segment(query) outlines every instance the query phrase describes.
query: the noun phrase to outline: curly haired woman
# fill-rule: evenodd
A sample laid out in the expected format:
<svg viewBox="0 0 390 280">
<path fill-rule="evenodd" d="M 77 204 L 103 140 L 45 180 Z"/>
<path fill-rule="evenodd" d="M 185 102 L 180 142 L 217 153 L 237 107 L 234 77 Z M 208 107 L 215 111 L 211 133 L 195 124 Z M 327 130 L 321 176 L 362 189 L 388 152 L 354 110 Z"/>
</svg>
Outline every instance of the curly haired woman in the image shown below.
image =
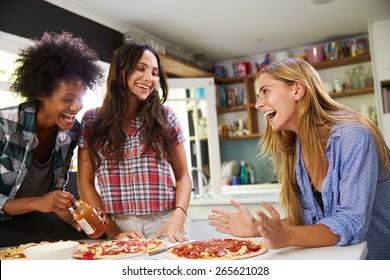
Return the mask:
<svg viewBox="0 0 390 280">
<path fill-rule="evenodd" d="M 214 209 L 215 215 L 210 215 L 211 225 L 217 227 L 218 231 L 240 236 L 262 236 L 269 249 L 290 246 L 314 247 L 335 245 L 340 246 L 356 244 L 366 240 L 368 249 L 367 259 L 390 259 L 390 173 L 390 152 L 377 126 L 362 114 L 336 102 L 328 95 L 318 74 L 312 66 L 303 60 L 292 58 L 272 63 L 259 73 L 256 92 L 258 99 L 256 106 L 268 120 L 266 130 L 262 140 L 263 153 L 271 153 L 280 178 L 281 192 L 281 201 L 287 214 L 284 220 L 273 207 L 264 202 L 262 204 L 267 213 L 258 210 L 258 218 L 254 219 L 246 208 L 234 201 L 232 203 L 240 212 L 232 213 Z"/>
<path fill-rule="evenodd" d="M 102 72 L 97 62 L 97 54 L 80 39 L 67 32 L 59 34 L 45 32 L 42 37 L 32 45 L 22 50 L 17 60 L 18 66 L 14 74 L 15 79 L 10 88 L 27 100 L 19 105 L 0 110 L 0 226 L 1 237 L 0 246 L 16 245 L 21 243 L 65 239 L 85 236 L 79 234 L 80 229 L 74 221 L 68 209 L 75 200 L 74 196 L 65 190 L 73 151 L 77 143 L 79 123 L 75 118 L 83 105 L 83 97 L 86 93 L 87 88 L 93 89 L 102 77 Z"/>
</svg>

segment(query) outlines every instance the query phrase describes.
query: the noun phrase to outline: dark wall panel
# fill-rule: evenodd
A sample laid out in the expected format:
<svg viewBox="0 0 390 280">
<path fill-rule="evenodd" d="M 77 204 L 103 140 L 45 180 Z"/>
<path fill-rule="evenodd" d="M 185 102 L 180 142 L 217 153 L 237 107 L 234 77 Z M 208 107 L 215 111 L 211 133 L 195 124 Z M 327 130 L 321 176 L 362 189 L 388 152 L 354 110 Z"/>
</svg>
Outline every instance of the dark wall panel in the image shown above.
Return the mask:
<svg viewBox="0 0 390 280">
<path fill-rule="evenodd" d="M 84 39 L 88 45 L 92 48 L 99 54 L 99 58 L 104 61 L 110 62 L 113 50 L 121 46 L 123 34 L 100 24 L 65 10 L 42 0 L 0 0 L 0 29 L 1 31 L 27 38 L 39 38 L 46 31 L 62 32 L 63 30 L 68 31 Z"/>
</svg>

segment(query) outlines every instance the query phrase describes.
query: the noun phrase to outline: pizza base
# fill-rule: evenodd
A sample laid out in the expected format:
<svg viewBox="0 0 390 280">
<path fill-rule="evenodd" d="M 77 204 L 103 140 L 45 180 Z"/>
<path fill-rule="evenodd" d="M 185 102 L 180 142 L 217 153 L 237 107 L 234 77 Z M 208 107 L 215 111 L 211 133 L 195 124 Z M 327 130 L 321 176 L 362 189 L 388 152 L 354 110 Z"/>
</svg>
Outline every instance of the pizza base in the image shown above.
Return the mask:
<svg viewBox="0 0 390 280">
<path fill-rule="evenodd" d="M 93 255 L 93 259 L 97 260 L 99 259 L 103 259 L 122 258 L 134 256 L 136 255 L 148 253 L 149 255 L 153 255 L 158 253 L 164 250 L 166 247 L 165 243 L 159 240 L 156 240 L 161 243 L 156 247 L 152 249 L 131 253 L 124 253 L 105 255 L 104 254 L 98 255 Z M 88 246 L 85 247 L 77 250 L 76 250 L 74 254 L 73 253 L 73 258 L 79 259 L 83 259 L 83 256 Z M 90 244 L 90 246 L 95 246 L 99 244 L 103 244 L 107 241 L 103 241 L 98 243 Z"/>
<path fill-rule="evenodd" d="M 179 256 L 173 253 L 173 251 L 176 246 L 169 249 L 165 252 L 165 257 L 172 260 L 234 260 L 245 259 L 255 257 L 263 254 L 267 252 L 268 250 L 264 243 L 256 241 L 257 244 L 261 245 L 261 249 L 255 252 L 245 253 L 241 255 L 225 256 L 221 257 L 213 256 L 204 256 L 197 258 L 187 258 L 183 256 Z"/>
</svg>

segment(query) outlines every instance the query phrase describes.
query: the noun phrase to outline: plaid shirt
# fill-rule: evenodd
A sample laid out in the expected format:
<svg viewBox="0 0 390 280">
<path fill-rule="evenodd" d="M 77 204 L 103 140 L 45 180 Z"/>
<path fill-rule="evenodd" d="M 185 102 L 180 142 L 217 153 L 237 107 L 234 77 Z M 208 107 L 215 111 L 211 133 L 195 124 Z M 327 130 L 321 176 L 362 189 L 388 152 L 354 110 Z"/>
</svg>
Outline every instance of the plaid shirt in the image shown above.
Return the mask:
<svg viewBox="0 0 390 280">
<path fill-rule="evenodd" d="M 96 172 L 97 182 L 100 189 L 101 196 L 105 212 L 111 214 L 146 214 L 173 209 L 175 205 L 175 195 L 174 184 L 172 180 L 170 164 L 165 157 L 158 163 L 154 152 L 148 151 L 143 157 L 144 147 L 140 140 L 140 136 L 138 130 L 142 125 L 142 121 L 138 116 L 132 123 L 131 133 L 126 134 L 128 140 L 123 144 L 123 149 L 126 155 L 121 163 L 114 167 L 114 163 L 109 159 L 102 157 L 101 151 L 97 151 L 103 162 Z M 79 141 L 79 148 L 88 149 L 88 140 L 90 133 L 90 129 L 96 118 L 96 109 L 92 109 L 85 113 L 81 122 Z M 184 141 L 184 136 L 176 114 L 169 107 L 163 106 L 166 115 L 168 120 L 170 132 L 174 140 L 176 146 Z"/>
<path fill-rule="evenodd" d="M 30 103 L 23 103 L 16 106 L 1 109 L 0 112 L 0 221 L 11 219 L 2 210 L 7 200 L 14 198 L 22 183 L 26 175 L 31 162 L 33 153 L 39 142 L 35 133 L 35 120 L 37 107 L 37 103 L 32 102 Z M 64 187 L 68 180 L 68 173 L 74 149 L 77 144 L 78 131 L 80 126 L 78 121 L 76 120 L 71 131 L 66 131 L 59 129 L 55 145 L 54 166 L 54 179 L 51 187 L 49 191 L 58 190 L 64 190 Z"/>
</svg>

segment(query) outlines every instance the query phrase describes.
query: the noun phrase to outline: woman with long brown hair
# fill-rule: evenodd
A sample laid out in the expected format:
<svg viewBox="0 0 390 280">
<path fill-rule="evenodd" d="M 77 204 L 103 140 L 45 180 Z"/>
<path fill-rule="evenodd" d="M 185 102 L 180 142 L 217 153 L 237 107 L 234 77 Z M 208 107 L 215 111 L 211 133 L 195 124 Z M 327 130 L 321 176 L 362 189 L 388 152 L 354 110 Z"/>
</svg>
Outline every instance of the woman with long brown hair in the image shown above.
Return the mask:
<svg viewBox="0 0 390 280">
<path fill-rule="evenodd" d="M 192 187 L 183 144 L 184 138 L 182 130 L 176 115 L 169 107 L 163 105 L 167 98 L 168 91 L 167 82 L 158 54 L 148 44 L 126 44 L 115 51 L 110 67 L 105 98 L 101 107 L 87 111 L 82 119 L 80 133 L 78 162 L 79 166 L 78 179 L 80 197 L 86 199 L 89 203 L 102 209 L 110 215 L 106 231 L 107 236 L 112 239 L 126 238 L 151 238 L 166 235 L 170 242 L 187 240 L 184 226 Z M 171 167 L 174 173 L 175 181 L 171 176 Z M 161 97 L 159 91 L 161 87 Z"/>
</svg>

